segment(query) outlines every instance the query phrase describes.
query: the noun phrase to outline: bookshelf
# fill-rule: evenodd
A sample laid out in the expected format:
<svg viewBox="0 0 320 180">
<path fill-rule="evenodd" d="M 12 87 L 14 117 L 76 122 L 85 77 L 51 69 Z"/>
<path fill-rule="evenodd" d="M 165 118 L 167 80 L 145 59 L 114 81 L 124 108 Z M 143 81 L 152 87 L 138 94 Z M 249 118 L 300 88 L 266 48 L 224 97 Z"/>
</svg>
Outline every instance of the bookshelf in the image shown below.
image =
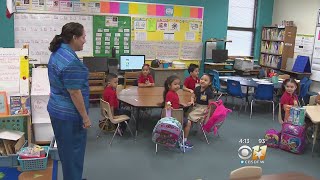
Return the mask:
<svg viewBox="0 0 320 180">
<path fill-rule="evenodd" d="M 266 67 L 274 69 L 286 69 L 286 66 L 288 58 L 293 58 L 294 54 L 295 41 L 297 28 L 294 26 L 279 27 L 275 26 L 265 26 L 262 30 L 261 48 L 260 53 L 260 63 L 259 63 L 262 67 Z"/>
</svg>

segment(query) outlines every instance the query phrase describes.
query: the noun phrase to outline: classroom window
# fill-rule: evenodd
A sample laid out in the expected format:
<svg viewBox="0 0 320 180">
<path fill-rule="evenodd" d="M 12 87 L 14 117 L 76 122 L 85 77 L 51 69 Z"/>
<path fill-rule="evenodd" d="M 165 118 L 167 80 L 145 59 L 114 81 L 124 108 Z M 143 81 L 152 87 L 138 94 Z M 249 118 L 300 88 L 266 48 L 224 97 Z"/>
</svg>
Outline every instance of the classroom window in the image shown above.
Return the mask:
<svg viewBox="0 0 320 180">
<path fill-rule="evenodd" d="M 255 25 L 256 17 L 256 12 L 257 0 L 229 0 L 228 26 L 227 35 L 227 40 L 232 40 L 232 43 L 227 43 L 226 47 L 229 52 L 229 56 L 253 56 L 254 46 L 253 44 L 254 40 Z"/>
</svg>

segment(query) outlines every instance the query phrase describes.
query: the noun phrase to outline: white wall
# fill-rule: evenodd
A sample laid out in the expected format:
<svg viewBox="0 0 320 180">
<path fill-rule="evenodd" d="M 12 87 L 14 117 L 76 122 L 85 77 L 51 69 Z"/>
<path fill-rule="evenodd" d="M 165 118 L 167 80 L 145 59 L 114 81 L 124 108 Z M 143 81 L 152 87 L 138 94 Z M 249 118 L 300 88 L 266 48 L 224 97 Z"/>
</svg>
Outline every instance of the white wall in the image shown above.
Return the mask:
<svg viewBox="0 0 320 180">
<path fill-rule="evenodd" d="M 307 34 L 314 35 L 315 33 L 316 24 L 317 20 L 317 13 L 320 8 L 320 0 L 274 0 L 274 6 L 272 23 L 275 24 L 280 24 L 284 20 L 292 20 L 297 27 L 297 33 L 300 34 Z M 320 82 L 313 82 L 310 90 L 315 92 L 319 92 L 320 90 Z"/>
<path fill-rule="evenodd" d="M 320 9 L 320 1 L 318 0 L 274 0 L 274 4 L 273 17 L 272 21 L 274 25 L 275 23 L 280 24 L 281 24 L 282 20 L 290 20 L 294 21 L 294 22 L 297 27 L 298 34 L 314 34 L 316 25 L 317 15 L 318 9 Z"/>
</svg>

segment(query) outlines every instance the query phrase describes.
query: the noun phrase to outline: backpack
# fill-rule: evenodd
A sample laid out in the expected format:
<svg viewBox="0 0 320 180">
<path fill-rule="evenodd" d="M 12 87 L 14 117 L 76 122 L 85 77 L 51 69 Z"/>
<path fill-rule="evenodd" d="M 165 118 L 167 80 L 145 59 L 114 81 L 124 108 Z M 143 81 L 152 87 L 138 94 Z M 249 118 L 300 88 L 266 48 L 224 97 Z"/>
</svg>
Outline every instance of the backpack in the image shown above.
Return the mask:
<svg viewBox="0 0 320 180">
<path fill-rule="evenodd" d="M 283 150 L 298 154 L 302 154 L 305 146 L 305 127 L 303 126 L 294 125 L 290 123 L 283 123 L 282 126 L 281 140 L 280 147 Z"/>
<path fill-rule="evenodd" d="M 182 141 L 182 126 L 180 122 L 174 118 L 172 117 L 165 117 L 161 119 L 160 119 L 156 125 L 153 130 L 152 136 L 152 140 L 154 143 L 163 145 L 169 147 L 176 147 L 178 143 Z"/>
<path fill-rule="evenodd" d="M 266 139 L 265 144 L 269 147 L 278 148 L 280 143 L 281 133 L 278 131 L 274 129 L 269 129 L 268 131 L 267 129 L 265 136 L 265 141 Z"/>
<path fill-rule="evenodd" d="M 218 132 L 219 127 L 222 125 L 226 118 L 228 114 L 229 113 L 233 111 L 229 109 L 224 106 L 222 100 L 218 100 L 217 102 L 210 102 L 208 106 L 208 110 L 209 112 L 210 106 L 215 106 L 216 108 L 209 119 L 203 126 L 204 131 L 205 131 L 208 133 L 212 131 L 214 132 L 214 134 L 215 136 Z"/>
</svg>

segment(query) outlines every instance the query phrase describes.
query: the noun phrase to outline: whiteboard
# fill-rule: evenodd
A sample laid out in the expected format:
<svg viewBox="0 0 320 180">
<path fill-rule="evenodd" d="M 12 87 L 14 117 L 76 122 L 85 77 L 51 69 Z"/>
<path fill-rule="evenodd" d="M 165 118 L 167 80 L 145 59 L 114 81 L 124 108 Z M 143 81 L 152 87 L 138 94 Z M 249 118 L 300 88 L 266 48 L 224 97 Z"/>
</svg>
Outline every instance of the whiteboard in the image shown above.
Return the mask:
<svg viewBox="0 0 320 180">
<path fill-rule="evenodd" d="M 92 36 L 93 28 L 93 20 L 92 16 L 74 15 L 68 15 L 46 14 L 31 14 L 15 13 L 14 19 L 15 41 L 15 47 L 23 47 L 24 44 L 29 44 L 29 56 L 31 59 L 35 59 L 39 60 L 41 64 L 47 64 L 51 53 L 48 48 L 51 42 L 55 35 L 60 34 L 62 29 L 63 25 L 69 22 L 76 22 L 81 23 L 84 27 L 86 34 L 86 42 L 82 51 L 77 52 L 77 55 L 80 57 L 93 55 L 93 40 Z"/>
</svg>

